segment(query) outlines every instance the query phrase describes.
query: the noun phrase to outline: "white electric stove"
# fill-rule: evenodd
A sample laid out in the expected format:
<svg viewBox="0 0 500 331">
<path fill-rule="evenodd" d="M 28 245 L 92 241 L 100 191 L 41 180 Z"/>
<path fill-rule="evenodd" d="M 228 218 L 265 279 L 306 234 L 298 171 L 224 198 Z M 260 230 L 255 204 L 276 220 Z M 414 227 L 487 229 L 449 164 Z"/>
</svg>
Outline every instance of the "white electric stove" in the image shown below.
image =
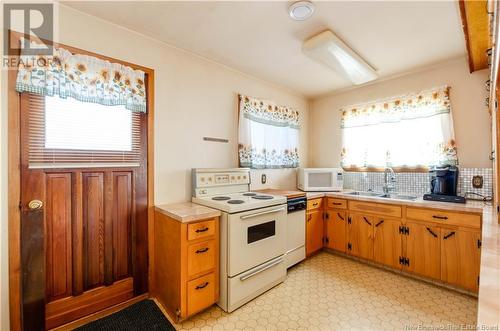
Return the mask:
<svg viewBox="0 0 500 331">
<path fill-rule="evenodd" d="M 286 276 L 286 264 L 285 259 L 286 247 L 287 197 L 250 192 L 250 170 L 246 168 L 235 168 L 233 169 L 192 169 L 193 191 L 193 202 L 222 211 L 220 226 L 220 298 L 218 305 L 227 312 L 231 312 L 284 280 Z"/>
<path fill-rule="evenodd" d="M 223 194 L 219 194 L 212 196 L 191 199 L 193 202 L 217 209 L 230 214 L 245 211 L 281 204 L 286 203 L 286 198 L 281 196 L 277 196 L 247 191 L 247 192 Z"/>
</svg>

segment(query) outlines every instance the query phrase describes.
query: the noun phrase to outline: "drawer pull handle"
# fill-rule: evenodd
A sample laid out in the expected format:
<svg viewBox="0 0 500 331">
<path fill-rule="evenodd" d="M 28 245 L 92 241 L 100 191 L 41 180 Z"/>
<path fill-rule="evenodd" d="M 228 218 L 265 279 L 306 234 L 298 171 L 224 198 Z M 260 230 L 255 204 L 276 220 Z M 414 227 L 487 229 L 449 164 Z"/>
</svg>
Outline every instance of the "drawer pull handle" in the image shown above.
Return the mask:
<svg viewBox="0 0 500 331">
<path fill-rule="evenodd" d="M 372 224 L 373 223 L 369 222 L 367 218 L 363 216 L 364 221 L 371 226 Z"/>
<path fill-rule="evenodd" d="M 338 202 L 334 202 L 331 204 L 338 206 L 338 205 L 342 205 L 342 203 Z"/>
<path fill-rule="evenodd" d="M 198 254 L 207 252 L 209 249 L 207 246 L 206 248 L 200 249 L 199 249 L 195 252 Z"/>
<path fill-rule="evenodd" d="M 443 216 L 433 215 L 432 217 L 436 219 L 447 220 L 448 218 L 447 216 Z"/>
<path fill-rule="evenodd" d="M 340 213 L 337 213 L 337 215 L 340 219 L 344 221 L 345 220 Z"/>
<path fill-rule="evenodd" d="M 278 258 L 270 261 L 265 264 L 262 265 L 254 270 L 252 270 L 241 276 L 240 275 L 240 280 L 243 281 L 252 277 L 281 263 L 285 260 L 281 257 Z"/>
<path fill-rule="evenodd" d="M 199 290 L 205 288 L 207 285 L 208 287 L 209 282 L 206 282 L 202 284 L 195 287 L 197 288 L 194 289 Z"/>
<path fill-rule="evenodd" d="M 281 208 L 276 209 L 260 212 L 256 212 L 258 213 L 243 215 L 239 218 L 243 220 L 255 217 L 269 214 L 283 211 L 286 209 L 283 207 Z"/>
<path fill-rule="evenodd" d="M 316 203 L 313 203 L 313 207 L 319 206 L 318 205 L 317 201 Z"/>
<path fill-rule="evenodd" d="M 426 227 L 427 231 L 434 237 L 436 238 L 437 236 L 437 234 L 432 231 L 429 227 Z"/>
<path fill-rule="evenodd" d="M 454 234 L 455 236 L 455 232 L 453 231 L 448 234 L 444 236 L 444 238 L 445 240 L 453 236 Z"/>
<path fill-rule="evenodd" d="M 377 227 L 384 223 L 384 220 L 382 220 L 378 222 L 375 226 L 376 227 Z"/>
<path fill-rule="evenodd" d="M 197 233 L 205 232 L 209 230 L 209 227 L 204 227 L 206 228 L 203 228 L 195 230 L 196 234 Z"/>
</svg>

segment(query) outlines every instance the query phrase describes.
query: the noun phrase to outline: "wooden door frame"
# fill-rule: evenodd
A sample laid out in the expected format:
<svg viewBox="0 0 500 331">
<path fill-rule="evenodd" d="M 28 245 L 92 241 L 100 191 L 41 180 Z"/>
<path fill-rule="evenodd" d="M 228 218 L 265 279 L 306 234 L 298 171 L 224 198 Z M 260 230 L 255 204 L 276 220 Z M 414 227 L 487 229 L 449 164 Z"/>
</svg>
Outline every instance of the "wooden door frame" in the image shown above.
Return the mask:
<svg viewBox="0 0 500 331">
<path fill-rule="evenodd" d="M 15 89 L 17 70 L 9 70 L 8 75 L 8 193 L 8 232 L 9 266 L 9 300 L 10 330 L 22 330 L 21 303 L 21 256 L 20 227 L 21 215 L 19 206 L 21 199 L 21 173 L 20 169 L 21 151 L 20 95 Z M 44 42 L 66 49 L 73 53 L 84 54 L 128 66 L 146 73 L 147 117 L 147 195 L 148 221 L 148 282 L 150 287 L 152 281 L 149 271 L 154 260 L 152 255 L 154 224 L 154 143 L 154 70 L 149 68 L 66 45 L 44 40 Z M 9 36 L 9 42 L 18 40 L 26 35 L 11 30 Z"/>
</svg>

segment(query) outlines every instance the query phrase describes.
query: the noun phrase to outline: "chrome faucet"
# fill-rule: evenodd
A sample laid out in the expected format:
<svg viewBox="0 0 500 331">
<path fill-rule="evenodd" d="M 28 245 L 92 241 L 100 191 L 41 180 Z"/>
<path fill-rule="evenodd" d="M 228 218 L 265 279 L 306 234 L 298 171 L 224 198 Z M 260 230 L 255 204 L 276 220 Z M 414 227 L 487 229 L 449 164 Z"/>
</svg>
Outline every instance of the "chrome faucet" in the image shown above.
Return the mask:
<svg viewBox="0 0 500 331">
<path fill-rule="evenodd" d="M 389 167 L 386 167 L 384 171 L 384 181 L 383 190 L 384 194 L 388 195 L 392 192 L 396 190 L 396 178 L 395 173 L 393 169 Z"/>
</svg>

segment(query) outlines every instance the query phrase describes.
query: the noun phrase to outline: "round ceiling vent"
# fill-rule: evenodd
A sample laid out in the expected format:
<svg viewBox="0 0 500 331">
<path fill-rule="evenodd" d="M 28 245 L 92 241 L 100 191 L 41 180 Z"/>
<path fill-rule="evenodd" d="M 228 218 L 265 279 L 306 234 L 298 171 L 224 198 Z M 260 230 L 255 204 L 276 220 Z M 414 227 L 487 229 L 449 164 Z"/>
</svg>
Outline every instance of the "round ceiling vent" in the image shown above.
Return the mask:
<svg viewBox="0 0 500 331">
<path fill-rule="evenodd" d="M 299 1 L 294 3 L 289 6 L 289 14 L 291 18 L 298 21 L 302 21 L 307 19 L 313 15 L 314 11 L 314 5 L 312 2 L 308 1 Z"/>
</svg>

